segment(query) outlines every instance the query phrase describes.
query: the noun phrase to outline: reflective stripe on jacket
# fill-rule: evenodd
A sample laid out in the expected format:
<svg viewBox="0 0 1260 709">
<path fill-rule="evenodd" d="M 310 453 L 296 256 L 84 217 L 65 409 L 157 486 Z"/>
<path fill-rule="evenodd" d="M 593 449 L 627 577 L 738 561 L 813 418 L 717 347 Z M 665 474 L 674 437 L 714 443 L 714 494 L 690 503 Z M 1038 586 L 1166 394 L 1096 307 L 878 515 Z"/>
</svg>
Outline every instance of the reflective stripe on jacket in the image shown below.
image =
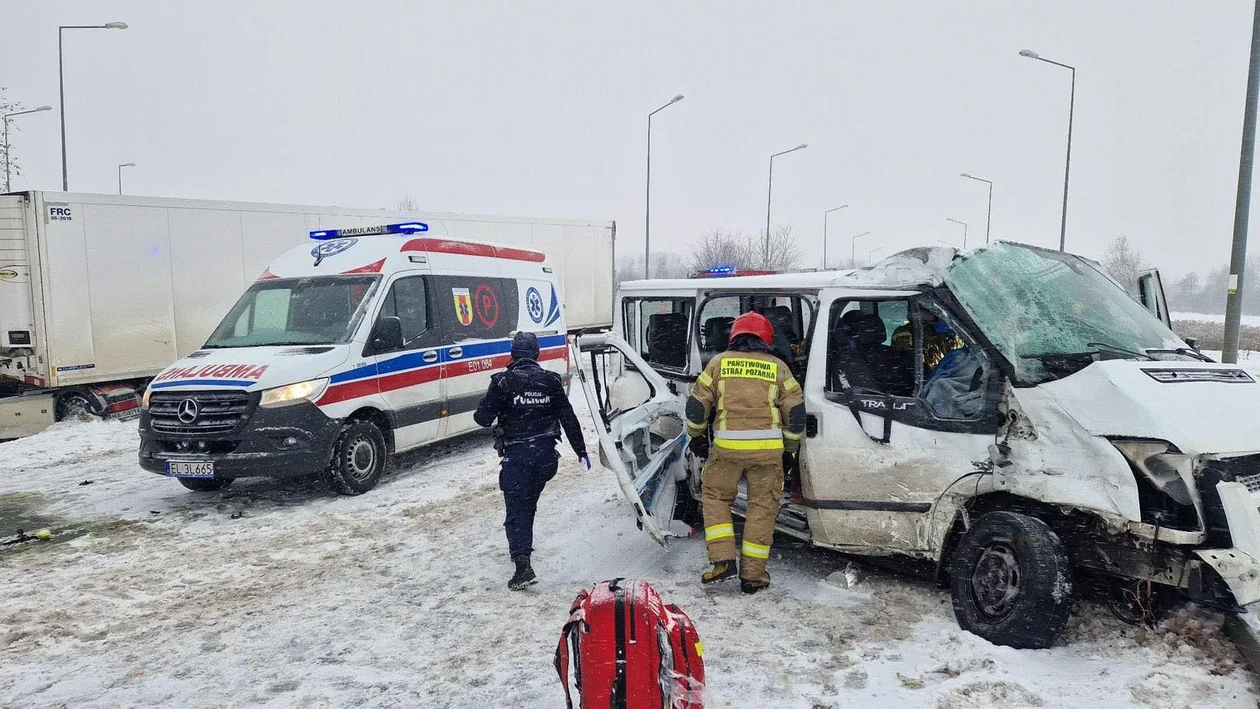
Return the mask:
<svg viewBox="0 0 1260 709">
<path fill-rule="evenodd" d="M 802 390 L 787 365 L 770 353 L 758 351 L 749 352 L 727 351 L 713 358 L 693 386 L 686 408 L 687 429 L 692 438 L 706 435 L 710 414 L 713 414 L 713 446 L 734 451 L 769 451 L 796 450 L 804 432 L 805 422 Z"/>
</svg>

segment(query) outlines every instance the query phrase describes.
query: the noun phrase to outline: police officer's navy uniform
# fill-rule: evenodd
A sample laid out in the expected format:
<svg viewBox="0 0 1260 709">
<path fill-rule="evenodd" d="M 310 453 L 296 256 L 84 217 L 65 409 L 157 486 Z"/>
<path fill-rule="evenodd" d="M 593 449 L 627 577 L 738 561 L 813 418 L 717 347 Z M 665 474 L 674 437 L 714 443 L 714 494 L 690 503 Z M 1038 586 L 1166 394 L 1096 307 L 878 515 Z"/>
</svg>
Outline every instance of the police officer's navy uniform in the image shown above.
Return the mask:
<svg viewBox="0 0 1260 709">
<path fill-rule="evenodd" d="M 510 588 L 518 589 L 535 582 L 535 575 L 530 565 L 536 505 L 545 485 L 557 472 L 559 454 L 556 449 L 562 427 L 577 457 L 590 465 L 579 423 L 566 394 L 560 374 L 542 368 L 537 361 L 540 349 L 534 333 L 520 332 L 513 339 L 512 360 L 505 371 L 493 375 L 490 386 L 474 414 L 475 422 L 487 428 L 497 423 L 501 460 L 500 487 L 504 495 L 506 510 L 505 528 L 510 553 L 517 570 L 509 583 Z"/>
</svg>

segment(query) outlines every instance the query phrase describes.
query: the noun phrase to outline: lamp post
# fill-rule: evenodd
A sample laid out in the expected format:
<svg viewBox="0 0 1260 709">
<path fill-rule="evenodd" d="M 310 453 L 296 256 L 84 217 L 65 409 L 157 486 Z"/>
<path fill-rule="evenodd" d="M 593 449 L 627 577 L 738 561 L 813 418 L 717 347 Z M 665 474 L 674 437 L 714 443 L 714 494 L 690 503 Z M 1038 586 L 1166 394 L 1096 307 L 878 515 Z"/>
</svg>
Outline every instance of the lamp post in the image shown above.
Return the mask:
<svg viewBox="0 0 1260 709">
<path fill-rule="evenodd" d="M 1070 94 L 1069 117 L 1065 166 L 1064 189 L 1061 222 L 1060 251 L 1065 251 L 1065 243 L 1066 223 L 1071 146 L 1074 112 L 1075 67 L 1045 58 L 1030 50 L 1025 49 L 1019 52 L 1020 56 L 1040 61 L 1071 70 L 1071 85 Z"/>
<path fill-rule="evenodd" d="M 121 177 L 122 168 L 127 167 L 133 167 L 137 165 L 131 161 L 127 163 L 119 164 L 118 167 L 118 194 L 123 195 Z"/>
<path fill-rule="evenodd" d="M 1228 363 L 1237 363 L 1237 359 L 1246 268 L 1246 255 L 1256 136 L 1257 103 L 1260 92 L 1260 0 L 1257 1 L 1254 9 L 1242 136 L 1229 276 L 1227 294 L 1222 361 Z"/>
<path fill-rule="evenodd" d="M 988 187 L 988 203 L 986 219 L 986 244 L 990 243 L 991 210 L 992 206 L 992 196 L 993 182 L 986 179 L 974 176 L 968 173 L 961 173 L 961 177 L 981 182 L 986 183 Z"/>
<path fill-rule="evenodd" d="M 831 213 L 848 207 L 848 203 L 840 206 L 830 209 L 824 211 L 824 227 L 823 250 L 822 269 L 827 271 L 827 252 L 828 248 L 827 225 L 827 215 Z"/>
<path fill-rule="evenodd" d="M 856 269 L 855 245 L 857 239 L 870 234 L 870 231 L 865 231 L 853 236 L 851 240 L 851 267 Z"/>
<path fill-rule="evenodd" d="M 962 225 L 964 229 L 964 234 L 962 246 L 962 250 L 965 251 L 966 249 L 968 227 L 967 223 L 951 218 L 946 218 L 946 221 Z"/>
<path fill-rule="evenodd" d="M 5 153 L 4 157 L 5 165 L 5 177 L 4 192 L 9 192 L 11 188 L 10 181 L 11 149 L 9 138 L 8 121 L 12 117 L 51 110 L 51 106 L 46 105 L 31 109 L 3 114 L 3 142 Z"/>
<path fill-rule="evenodd" d="M 59 26 L 58 50 L 59 96 L 61 131 L 62 186 L 63 192 L 68 190 L 67 155 L 65 127 L 64 73 L 63 68 L 63 35 L 65 29 L 116 29 L 125 30 L 129 26 L 122 22 L 111 22 L 103 25 L 89 25 Z"/>
<path fill-rule="evenodd" d="M 769 174 L 767 198 L 767 211 L 764 256 L 764 265 L 768 268 L 770 257 L 769 249 L 770 241 L 771 209 L 771 202 L 773 178 L 773 158 L 807 148 L 807 143 L 802 143 L 792 148 L 778 153 L 771 154 L 769 162 Z"/>
<path fill-rule="evenodd" d="M 647 164 L 645 194 L 645 260 L 644 279 L 649 278 L 650 274 L 650 187 L 651 165 L 651 119 L 654 114 L 684 99 L 683 94 L 678 94 L 664 105 L 648 114 L 647 137 Z"/>
<path fill-rule="evenodd" d="M 881 247 L 876 247 L 872 249 L 868 252 L 868 266 L 872 265 L 873 255 L 876 253 L 883 250 L 886 247 L 880 246 Z"/>
</svg>

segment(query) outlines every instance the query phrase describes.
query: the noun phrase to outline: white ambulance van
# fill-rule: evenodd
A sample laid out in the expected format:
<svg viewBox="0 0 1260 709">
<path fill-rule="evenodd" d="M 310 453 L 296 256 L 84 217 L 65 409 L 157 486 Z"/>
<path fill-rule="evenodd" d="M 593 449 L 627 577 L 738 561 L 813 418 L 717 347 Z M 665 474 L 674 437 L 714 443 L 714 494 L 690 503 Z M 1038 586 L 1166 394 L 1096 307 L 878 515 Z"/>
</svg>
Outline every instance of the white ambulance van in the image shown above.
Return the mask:
<svg viewBox="0 0 1260 709">
<path fill-rule="evenodd" d="M 508 363 L 512 335 L 523 330 L 535 332 L 540 340 L 542 366 L 568 376 L 569 365 L 564 314 L 552 268 L 544 252 L 494 244 L 429 237 L 426 223 L 413 223 L 311 232 L 312 243 L 290 250 L 271 263 L 235 304 L 201 349 L 174 363 L 151 380 L 142 400 L 139 461 L 146 470 L 178 479 L 186 488 L 202 491 L 222 489 L 238 477 L 324 474 L 331 487 L 342 494 L 361 494 L 375 486 L 390 455 L 476 430 L 472 415 L 493 374 Z"/>
</svg>

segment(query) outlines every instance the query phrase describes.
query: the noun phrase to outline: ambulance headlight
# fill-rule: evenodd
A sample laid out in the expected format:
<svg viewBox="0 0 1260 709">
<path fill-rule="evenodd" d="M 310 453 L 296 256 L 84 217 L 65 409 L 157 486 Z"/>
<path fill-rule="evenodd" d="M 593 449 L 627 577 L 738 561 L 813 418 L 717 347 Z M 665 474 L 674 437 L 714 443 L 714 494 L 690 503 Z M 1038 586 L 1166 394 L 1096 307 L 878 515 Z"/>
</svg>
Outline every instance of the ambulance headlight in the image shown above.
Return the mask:
<svg viewBox="0 0 1260 709">
<path fill-rule="evenodd" d="M 327 388 L 329 381 L 328 377 L 288 385 L 263 391 L 259 406 L 270 408 L 280 407 L 318 399 Z"/>
<path fill-rule="evenodd" d="M 142 396 L 140 405 L 142 410 L 148 410 L 150 405 L 151 389 L 146 388 Z"/>
</svg>

